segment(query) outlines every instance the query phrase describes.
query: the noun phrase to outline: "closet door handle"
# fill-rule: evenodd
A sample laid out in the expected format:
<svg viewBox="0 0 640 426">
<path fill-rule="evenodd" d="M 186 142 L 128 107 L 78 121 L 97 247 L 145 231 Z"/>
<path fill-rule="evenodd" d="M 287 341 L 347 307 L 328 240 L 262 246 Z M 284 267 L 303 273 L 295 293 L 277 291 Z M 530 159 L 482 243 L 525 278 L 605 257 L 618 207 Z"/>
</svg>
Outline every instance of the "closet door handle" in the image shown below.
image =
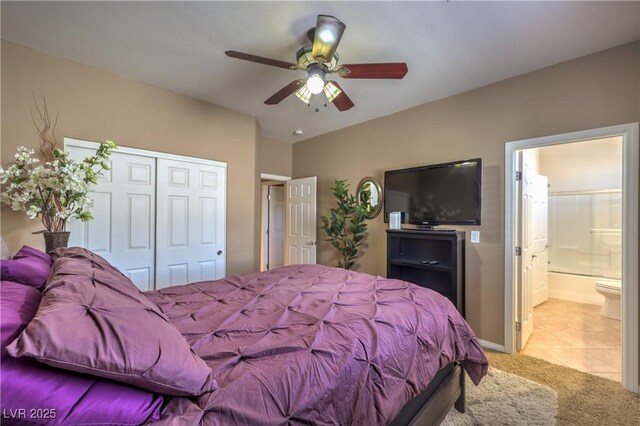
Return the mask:
<svg viewBox="0 0 640 426">
<path fill-rule="evenodd" d="M 217 255 L 221 255 L 223 253 L 222 250 L 218 250 L 217 253 Z"/>
</svg>

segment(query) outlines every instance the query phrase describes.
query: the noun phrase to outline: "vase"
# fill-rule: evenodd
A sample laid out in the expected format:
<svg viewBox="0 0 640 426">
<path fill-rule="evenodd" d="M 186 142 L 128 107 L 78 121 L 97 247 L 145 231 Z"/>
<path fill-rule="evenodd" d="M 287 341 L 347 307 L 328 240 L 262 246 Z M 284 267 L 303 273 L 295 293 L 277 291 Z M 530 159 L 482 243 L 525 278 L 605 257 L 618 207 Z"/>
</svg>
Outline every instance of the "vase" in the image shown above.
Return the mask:
<svg viewBox="0 0 640 426">
<path fill-rule="evenodd" d="M 46 250 L 45 248 L 46 253 L 51 253 L 56 249 L 62 247 L 67 247 L 70 234 L 70 231 L 65 231 L 61 232 L 43 232 L 45 242 Z"/>
</svg>

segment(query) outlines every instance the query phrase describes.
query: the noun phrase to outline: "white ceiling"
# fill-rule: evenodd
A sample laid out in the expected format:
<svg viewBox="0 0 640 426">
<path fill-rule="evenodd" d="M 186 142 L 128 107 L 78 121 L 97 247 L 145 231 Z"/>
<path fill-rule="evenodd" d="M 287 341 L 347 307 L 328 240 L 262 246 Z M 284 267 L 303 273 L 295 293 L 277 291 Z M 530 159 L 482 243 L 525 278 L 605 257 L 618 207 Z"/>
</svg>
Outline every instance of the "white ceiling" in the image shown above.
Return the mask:
<svg viewBox="0 0 640 426">
<path fill-rule="evenodd" d="M 342 128 L 601 50 L 640 39 L 640 2 L 238 2 L 1 2 L 1 35 L 3 39 L 200 99 L 257 117 L 264 136 L 284 141 L 294 142 Z M 317 14 L 335 15 L 347 25 L 338 50 L 342 63 L 407 62 L 409 71 L 404 80 L 340 80 L 340 84 L 356 105 L 353 109 L 339 113 L 332 104 L 316 113 L 292 95 L 277 106 L 267 106 L 262 102 L 292 80 L 304 77 L 305 73 L 256 64 L 226 57 L 225 50 L 235 50 L 295 63 L 296 50 L 307 42 L 306 31 L 315 25 Z M 304 136 L 292 136 L 293 130 L 304 129 Z"/>
</svg>

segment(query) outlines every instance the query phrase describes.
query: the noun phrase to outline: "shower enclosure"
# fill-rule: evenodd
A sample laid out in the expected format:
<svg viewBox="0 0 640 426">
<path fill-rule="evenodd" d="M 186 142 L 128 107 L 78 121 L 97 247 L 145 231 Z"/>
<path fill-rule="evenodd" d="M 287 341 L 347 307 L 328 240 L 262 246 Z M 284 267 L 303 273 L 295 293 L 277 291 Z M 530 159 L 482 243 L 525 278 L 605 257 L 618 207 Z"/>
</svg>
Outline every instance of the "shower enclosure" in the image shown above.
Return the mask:
<svg viewBox="0 0 640 426">
<path fill-rule="evenodd" d="M 622 195 L 619 189 L 608 190 L 549 193 L 549 262 L 550 296 L 587 303 L 600 303 L 603 299 L 595 290 L 595 280 L 599 278 L 621 279 L 622 247 Z"/>
</svg>

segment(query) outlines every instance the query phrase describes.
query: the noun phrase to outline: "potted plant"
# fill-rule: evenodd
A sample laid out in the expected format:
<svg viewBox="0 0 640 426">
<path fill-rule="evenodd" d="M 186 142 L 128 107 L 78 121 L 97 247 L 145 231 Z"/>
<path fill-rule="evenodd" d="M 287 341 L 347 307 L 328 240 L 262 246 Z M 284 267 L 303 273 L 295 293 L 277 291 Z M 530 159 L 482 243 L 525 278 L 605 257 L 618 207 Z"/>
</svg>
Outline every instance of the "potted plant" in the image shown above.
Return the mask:
<svg viewBox="0 0 640 426">
<path fill-rule="evenodd" d="M 329 214 L 321 217 L 322 224 L 321 229 L 325 231 L 328 237 L 327 239 L 338 251 L 341 257 L 337 266 L 346 269 L 352 269 L 358 257 L 358 251 L 366 235 L 367 227 L 365 221 L 368 210 L 368 203 L 361 203 L 355 195 L 349 193 L 349 186 L 346 180 L 335 180 L 335 185 L 332 189 L 337 202 L 337 208 L 331 208 Z"/>
<path fill-rule="evenodd" d="M 69 218 L 77 218 L 83 221 L 93 219 L 89 210 L 92 204 L 89 193 L 102 171 L 110 169 L 106 161 L 116 146 L 112 141 L 106 141 L 100 145 L 95 155 L 86 158 L 80 163 L 69 158 L 69 154 L 58 149 L 53 150 L 53 161 L 42 164 L 37 158 L 33 158 L 34 150 L 22 146 L 17 148 L 16 161 L 6 169 L 0 167 L 0 183 L 6 185 L 0 196 L 0 200 L 16 211 L 25 211 L 31 219 L 40 218 L 46 229 L 44 233 L 47 253 L 58 247 L 64 247 L 68 244 L 69 232 L 65 232 L 65 224 Z"/>
<path fill-rule="evenodd" d="M 37 108 L 42 125 L 35 124 L 40 137 L 40 155 L 43 161 L 33 157 L 35 150 L 20 146 L 15 155 L 16 161 L 6 168 L 0 167 L 0 182 L 3 186 L 0 201 L 10 206 L 12 210 L 26 212 L 27 216 L 32 219 L 39 217 L 45 227 L 44 236 L 47 253 L 58 247 L 64 247 L 68 244 L 69 232 L 65 232 L 65 224 L 69 218 L 77 218 L 84 222 L 93 219 L 89 210 L 92 204 L 89 193 L 103 171 L 110 170 L 106 161 L 117 146 L 110 139 L 100 145 L 95 155 L 85 158 L 80 162 L 72 160 L 66 152 L 55 148 L 56 142 L 53 132 L 56 123 L 52 126 L 46 106 L 46 102 L 43 98 L 43 109 Z"/>
</svg>

